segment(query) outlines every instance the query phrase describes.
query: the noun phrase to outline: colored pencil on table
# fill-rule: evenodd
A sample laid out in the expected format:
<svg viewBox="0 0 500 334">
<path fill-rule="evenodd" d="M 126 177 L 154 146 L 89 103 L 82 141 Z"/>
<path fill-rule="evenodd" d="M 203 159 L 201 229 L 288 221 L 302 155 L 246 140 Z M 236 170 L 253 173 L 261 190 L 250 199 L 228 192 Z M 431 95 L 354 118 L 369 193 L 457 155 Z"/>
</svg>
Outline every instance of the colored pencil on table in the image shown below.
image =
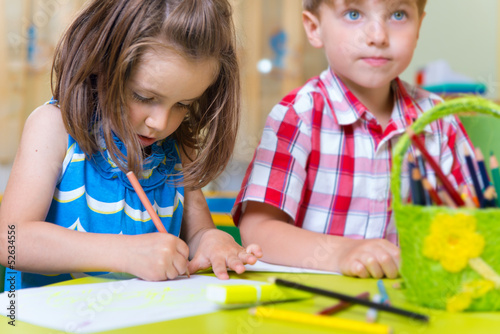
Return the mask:
<svg viewBox="0 0 500 334">
<path fill-rule="evenodd" d="M 478 167 L 481 177 L 483 184 L 483 189 L 486 190 L 491 183 L 485 166 L 484 160 L 484 156 L 481 151 L 480 148 L 476 147 L 475 150 L 475 154 Z"/>
<path fill-rule="evenodd" d="M 362 299 L 357 298 L 354 296 L 347 295 L 333 291 L 308 286 L 298 283 L 285 280 L 278 278 L 270 278 L 269 281 L 278 285 L 284 286 L 328 297 L 350 302 L 352 303 L 375 308 L 380 311 L 384 311 L 400 315 L 427 322 L 430 320 L 428 316 L 392 306 L 381 304 L 374 303 L 368 300 Z"/>
<path fill-rule="evenodd" d="M 500 172 L 498 162 L 496 158 L 493 153 L 494 152 L 491 152 L 490 157 L 490 168 L 494 185 L 495 189 L 496 189 L 497 197 L 496 202 L 498 207 L 500 207 Z"/>
<path fill-rule="evenodd" d="M 153 207 L 134 173 L 130 170 L 126 175 L 131 183 L 139 198 L 141 202 L 146 209 L 152 220 L 155 226 L 160 233 L 168 233 L 161 221 L 159 217 Z M 189 271 L 187 269 L 186 272 L 187 276 L 190 277 Z"/>
<path fill-rule="evenodd" d="M 331 315 L 337 313 L 350 307 L 354 304 L 344 301 L 341 300 L 336 304 L 330 307 L 324 309 L 317 313 L 319 315 Z M 365 292 L 356 296 L 356 298 L 364 299 L 368 300 L 370 295 L 370 293 L 369 292 Z"/>
<path fill-rule="evenodd" d="M 393 332 L 389 326 L 381 324 L 370 323 L 336 317 L 330 317 L 322 315 L 311 314 L 307 313 L 281 309 L 274 307 L 259 306 L 254 308 L 248 309 L 250 313 L 258 317 L 270 319 L 281 320 L 287 323 L 300 323 L 306 325 L 313 325 L 326 327 L 336 329 L 376 334 L 388 334 Z"/>
<path fill-rule="evenodd" d="M 366 314 L 366 321 L 369 323 L 375 323 L 377 320 L 378 314 L 378 310 L 374 308 L 369 308 Z M 382 299 L 381 295 L 377 294 L 376 293 L 373 297 L 372 302 L 381 304 Z"/>
<path fill-rule="evenodd" d="M 463 148 L 467 166 L 473 182 L 473 186 L 478 200 L 480 205 L 480 207 L 484 207 L 484 199 L 483 192 L 478 179 L 476 170 L 469 150 L 466 144 L 464 144 Z"/>
<path fill-rule="evenodd" d="M 450 181 L 447 178 L 437 163 L 427 150 L 421 140 L 417 137 L 415 133 L 411 128 L 407 128 L 406 130 L 412 142 L 420 151 L 427 162 L 435 172 L 436 176 L 442 183 L 445 189 L 448 193 L 457 206 L 464 206 L 465 204 L 459 194 L 454 188 Z"/>
<path fill-rule="evenodd" d="M 381 299 L 379 302 L 389 305 L 391 304 L 386 290 L 384 285 L 383 280 L 379 279 L 377 282 L 377 286 L 380 294 Z"/>
</svg>

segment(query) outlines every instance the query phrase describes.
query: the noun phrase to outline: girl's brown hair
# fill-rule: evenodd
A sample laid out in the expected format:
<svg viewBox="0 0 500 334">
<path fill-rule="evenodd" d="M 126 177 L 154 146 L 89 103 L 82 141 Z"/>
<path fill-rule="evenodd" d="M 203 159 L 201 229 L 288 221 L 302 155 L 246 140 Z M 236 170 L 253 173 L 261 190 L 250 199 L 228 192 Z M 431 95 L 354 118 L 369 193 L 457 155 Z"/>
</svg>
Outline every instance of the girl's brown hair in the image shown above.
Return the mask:
<svg viewBox="0 0 500 334">
<path fill-rule="evenodd" d="M 200 188 L 220 174 L 227 164 L 234 149 L 240 113 L 240 87 L 235 35 L 230 4 L 224 0 L 94 0 L 88 3 L 69 27 L 57 46 L 52 71 L 52 88 L 54 99 L 59 101 L 66 129 L 89 157 L 102 150 L 98 144 L 99 131 L 94 130 L 96 124 L 100 125 L 108 149 L 116 164 L 124 171 L 131 170 L 140 175 L 143 158 L 141 146 L 128 120 L 126 100 L 126 83 L 134 66 L 141 61 L 141 56 L 152 47 L 161 44 L 192 61 L 214 58 L 218 61 L 219 70 L 213 83 L 193 106 L 179 128 L 172 134 L 190 161 L 184 167 L 184 185 L 191 188 Z M 123 141 L 127 148 L 127 157 L 123 155 L 113 142 L 113 133 Z"/>
</svg>

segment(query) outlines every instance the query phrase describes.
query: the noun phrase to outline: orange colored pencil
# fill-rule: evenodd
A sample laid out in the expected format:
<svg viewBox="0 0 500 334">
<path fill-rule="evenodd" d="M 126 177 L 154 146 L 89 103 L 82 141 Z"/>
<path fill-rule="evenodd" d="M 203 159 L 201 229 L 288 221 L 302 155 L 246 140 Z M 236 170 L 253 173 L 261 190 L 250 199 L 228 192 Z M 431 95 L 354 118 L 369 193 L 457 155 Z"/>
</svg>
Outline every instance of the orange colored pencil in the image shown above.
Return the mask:
<svg viewBox="0 0 500 334">
<path fill-rule="evenodd" d="M 143 189 L 134 173 L 131 171 L 126 174 L 129 180 L 137 194 L 141 202 L 146 209 L 158 231 L 163 233 L 167 233 L 167 232 L 160 219 L 150 202 L 146 194 Z"/>
<path fill-rule="evenodd" d="M 439 206 L 444 204 L 436 191 L 431 184 L 427 179 L 427 178 L 422 177 L 421 181 L 424 188 L 429 194 L 433 202 Z"/>
<path fill-rule="evenodd" d="M 168 233 L 161 221 L 159 217 L 153 207 L 134 173 L 130 171 L 126 174 L 129 180 L 137 194 L 141 202 L 146 209 L 150 216 L 155 226 L 160 233 Z M 187 277 L 190 277 L 189 271 L 186 270 Z"/>
</svg>

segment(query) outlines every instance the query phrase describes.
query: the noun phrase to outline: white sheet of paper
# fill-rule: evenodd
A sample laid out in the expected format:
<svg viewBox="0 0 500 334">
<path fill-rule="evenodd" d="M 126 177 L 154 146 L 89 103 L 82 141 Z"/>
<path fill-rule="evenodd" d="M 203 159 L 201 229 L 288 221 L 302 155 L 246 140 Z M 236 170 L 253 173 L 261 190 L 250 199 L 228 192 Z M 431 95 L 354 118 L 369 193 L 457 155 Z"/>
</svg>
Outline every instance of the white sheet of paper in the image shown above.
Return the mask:
<svg viewBox="0 0 500 334">
<path fill-rule="evenodd" d="M 309 269 L 296 267 L 292 267 L 273 264 L 261 261 L 257 261 L 254 265 L 245 265 L 246 271 L 259 272 L 271 272 L 294 273 L 304 273 L 321 274 L 340 275 L 339 273 L 326 271 Z"/>
<path fill-rule="evenodd" d="M 146 324 L 209 313 L 220 310 L 216 304 L 207 300 L 205 296 L 207 284 L 240 284 L 259 285 L 264 283 L 256 281 L 234 279 L 223 281 L 216 278 L 198 275 L 193 275 L 188 279 L 183 277 L 173 280 L 161 282 L 149 282 L 135 279 L 93 284 L 58 286 L 17 290 L 16 311 L 17 320 L 45 327 L 69 332 L 90 333 Z M 0 298 L 0 314 L 6 316 L 6 305 L 11 302 L 6 293 L 1 293 Z"/>
</svg>

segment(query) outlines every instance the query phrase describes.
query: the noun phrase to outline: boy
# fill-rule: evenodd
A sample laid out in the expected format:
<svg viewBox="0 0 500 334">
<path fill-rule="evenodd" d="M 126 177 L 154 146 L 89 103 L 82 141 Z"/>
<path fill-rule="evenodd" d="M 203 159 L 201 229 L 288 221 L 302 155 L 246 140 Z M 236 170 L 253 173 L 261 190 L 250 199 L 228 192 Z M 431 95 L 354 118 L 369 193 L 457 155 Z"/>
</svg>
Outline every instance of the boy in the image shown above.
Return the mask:
<svg viewBox="0 0 500 334">
<path fill-rule="evenodd" d="M 364 277 L 397 277 L 399 261 L 397 234 L 391 209 L 390 176 L 393 147 L 404 131 L 421 113 L 439 102 L 438 97 L 402 82 L 397 78 L 410 63 L 418 38 L 426 0 L 304 0 L 303 24 L 309 41 L 313 47 L 324 49 L 329 65 L 328 69 L 285 97 L 270 113 L 261 141 L 245 177 L 233 211 L 235 223 L 239 224 L 243 244 L 255 243 L 260 244 L 267 262 L 339 272 L 345 275 Z M 459 166 L 464 160 L 461 148 L 469 140 L 456 117 L 450 117 L 430 124 L 424 131 L 426 146 L 455 185 L 464 183 L 469 176 Z M 408 172 L 404 171 L 402 197 L 408 197 Z M 434 183 L 435 177 L 428 169 L 428 176 Z"/>
</svg>

